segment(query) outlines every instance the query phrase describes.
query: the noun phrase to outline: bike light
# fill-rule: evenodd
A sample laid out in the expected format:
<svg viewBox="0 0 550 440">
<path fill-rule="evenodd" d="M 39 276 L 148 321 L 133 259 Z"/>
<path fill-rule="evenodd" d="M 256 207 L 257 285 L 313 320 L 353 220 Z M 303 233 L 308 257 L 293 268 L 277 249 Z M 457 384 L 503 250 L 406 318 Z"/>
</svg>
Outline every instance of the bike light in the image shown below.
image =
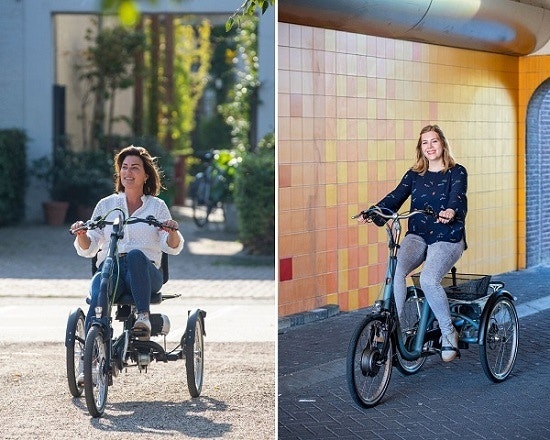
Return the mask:
<svg viewBox="0 0 550 440">
<path fill-rule="evenodd" d="M 102 312 L 102 306 L 96 306 L 95 309 L 96 318 L 99 319 L 101 318 Z"/>
<path fill-rule="evenodd" d="M 383 308 L 384 301 L 382 300 L 378 300 L 376 301 L 375 301 L 372 307 L 373 311 L 377 313 L 381 312 Z"/>
</svg>

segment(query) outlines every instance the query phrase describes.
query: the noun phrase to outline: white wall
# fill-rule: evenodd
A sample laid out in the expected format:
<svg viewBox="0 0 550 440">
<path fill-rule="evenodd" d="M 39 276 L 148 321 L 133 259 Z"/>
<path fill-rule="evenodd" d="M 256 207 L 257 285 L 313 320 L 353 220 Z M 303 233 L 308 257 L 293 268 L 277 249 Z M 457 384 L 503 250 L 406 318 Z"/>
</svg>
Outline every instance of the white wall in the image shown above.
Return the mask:
<svg viewBox="0 0 550 440">
<path fill-rule="evenodd" d="M 5 128 L 22 127 L 24 119 L 23 102 L 23 93 L 24 89 L 22 80 L 24 69 L 24 64 L 22 55 L 24 46 L 23 35 L 23 12 L 22 3 L 14 0 L 5 0 L 1 7 L 2 11 L 0 15 L 0 128 Z"/>
</svg>

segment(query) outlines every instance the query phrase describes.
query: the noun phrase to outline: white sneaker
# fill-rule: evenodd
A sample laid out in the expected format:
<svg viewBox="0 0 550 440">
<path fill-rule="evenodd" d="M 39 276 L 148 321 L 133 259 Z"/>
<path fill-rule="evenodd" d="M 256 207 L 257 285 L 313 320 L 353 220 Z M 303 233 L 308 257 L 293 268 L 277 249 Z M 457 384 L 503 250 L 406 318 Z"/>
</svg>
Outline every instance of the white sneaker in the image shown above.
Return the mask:
<svg viewBox="0 0 550 440">
<path fill-rule="evenodd" d="M 137 337 L 142 340 L 149 340 L 151 331 L 151 324 L 149 318 L 149 313 L 138 313 L 136 321 L 133 327 L 133 330 Z"/>
<path fill-rule="evenodd" d="M 84 387 L 84 375 L 83 368 L 83 364 L 82 360 L 79 369 L 80 371 L 77 377 L 77 385 L 81 387 Z M 95 386 L 97 383 L 97 379 L 98 375 L 97 372 L 97 368 L 92 371 L 92 382 Z"/>
<path fill-rule="evenodd" d="M 460 353 L 458 349 L 458 345 L 459 335 L 454 328 L 452 333 L 446 335 L 442 335 L 442 340 L 441 355 L 443 362 L 450 362 L 458 356 L 460 359 Z"/>
<path fill-rule="evenodd" d="M 76 378 L 77 384 L 78 386 L 83 387 L 84 385 L 84 379 L 83 366 L 83 362 L 81 359 L 79 362 L 78 373 L 77 380 Z"/>
</svg>

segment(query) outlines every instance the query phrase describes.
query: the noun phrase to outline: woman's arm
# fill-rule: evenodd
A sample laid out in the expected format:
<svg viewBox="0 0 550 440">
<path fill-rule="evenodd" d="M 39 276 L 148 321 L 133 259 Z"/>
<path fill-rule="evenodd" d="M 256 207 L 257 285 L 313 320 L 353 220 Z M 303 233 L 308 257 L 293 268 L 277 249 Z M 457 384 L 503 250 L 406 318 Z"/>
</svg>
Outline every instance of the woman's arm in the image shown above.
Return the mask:
<svg viewBox="0 0 550 440">
<path fill-rule="evenodd" d="M 389 193 L 381 200 L 377 204 L 377 206 L 387 208 L 395 212 L 399 210 L 403 204 L 411 194 L 414 181 L 414 173 L 412 170 L 408 170 L 405 174 L 400 182 L 394 190 Z"/>
<path fill-rule="evenodd" d="M 447 207 L 448 209 L 452 209 L 455 213 L 455 215 L 463 219 L 466 217 L 467 211 L 467 171 L 462 165 L 456 165 L 451 171 L 451 185 L 449 197 L 449 201 Z"/>
</svg>

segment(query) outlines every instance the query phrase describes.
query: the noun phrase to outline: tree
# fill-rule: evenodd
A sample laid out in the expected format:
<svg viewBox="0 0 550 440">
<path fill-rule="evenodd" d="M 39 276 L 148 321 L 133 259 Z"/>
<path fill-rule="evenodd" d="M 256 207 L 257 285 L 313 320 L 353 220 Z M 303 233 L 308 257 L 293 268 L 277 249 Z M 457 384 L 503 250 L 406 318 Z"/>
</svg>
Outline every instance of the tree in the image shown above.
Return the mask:
<svg viewBox="0 0 550 440">
<path fill-rule="evenodd" d="M 174 103 L 167 109 L 169 114 L 167 131 L 173 142 L 174 150 L 180 153 L 189 153 L 191 149 L 191 134 L 195 127 L 195 111 L 208 81 L 212 51 L 210 40 L 211 24 L 205 20 L 195 29 L 192 25 L 186 24 L 181 20 L 176 20 L 175 30 L 174 86 Z"/>
<path fill-rule="evenodd" d="M 259 61 L 257 51 L 257 24 L 259 19 L 255 16 L 251 16 L 241 22 L 236 38 L 238 50 L 235 56 L 234 64 L 241 66 L 236 74 L 237 80 L 229 94 L 228 102 L 220 106 L 220 110 L 225 118 L 226 122 L 232 129 L 231 133 L 233 146 L 239 150 L 254 149 L 256 144 L 255 137 L 255 108 L 257 104 L 257 90 L 260 85 L 258 75 Z"/>
<path fill-rule="evenodd" d="M 230 30 L 234 26 L 241 27 L 243 22 L 241 18 L 255 16 L 259 8 L 263 15 L 270 5 L 272 6 L 275 4 L 275 0 L 246 0 L 241 6 L 234 14 L 230 16 L 226 23 L 226 30 Z"/>
<path fill-rule="evenodd" d="M 85 109 L 87 103 L 91 96 L 94 100 L 94 105 L 91 123 L 91 132 L 88 136 L 84 136 L 85 143 L 95 149 L 99 140 L 106 136 L 110 137 L 113 132 L 113 124 L 116 119 L 114 113 L 116 93 L 118 89 L 125 89 L 133 85 L 135 57 L 136 54 L 144 49 L 144 35 L 140 32 L 128 29 L 122 26 L 117 26 L 109 28 L 102 28 L 101 21 L 97 21 L 97 30 L 87 29 L 85 39 L 92 44 L 86 50 L 84 64 L 76 66 L 80 79 L 86 81 L 88 88 L 82 100 L 82 112 L 81 116 L 83 127 L 83 132 L 86 132 L 87 119 Z M 107 114 L 105 114 L 105 104 L 108 100 L 109 105 Z"/>
<path fill-rule="evenodd" d="M 101 6 L 103 11 L 110 13 L 117 13 L 121 22 L 125 25 L 132 26 L 138 23 L 140 16 L 140 12 L 136 0 L 102 0 Z M 238 10 L 229 18 L 226 24 L 226 29 L 229 30 L 234 26 L 241 27 L 241 17 L 255 15 L 258 9 L 262 14 L 271 6 L 275 5 L 275 0 L 245 0 Z M 150 3 L 155 3 L 156 0 L 149 0 Z"/>
</svg>

